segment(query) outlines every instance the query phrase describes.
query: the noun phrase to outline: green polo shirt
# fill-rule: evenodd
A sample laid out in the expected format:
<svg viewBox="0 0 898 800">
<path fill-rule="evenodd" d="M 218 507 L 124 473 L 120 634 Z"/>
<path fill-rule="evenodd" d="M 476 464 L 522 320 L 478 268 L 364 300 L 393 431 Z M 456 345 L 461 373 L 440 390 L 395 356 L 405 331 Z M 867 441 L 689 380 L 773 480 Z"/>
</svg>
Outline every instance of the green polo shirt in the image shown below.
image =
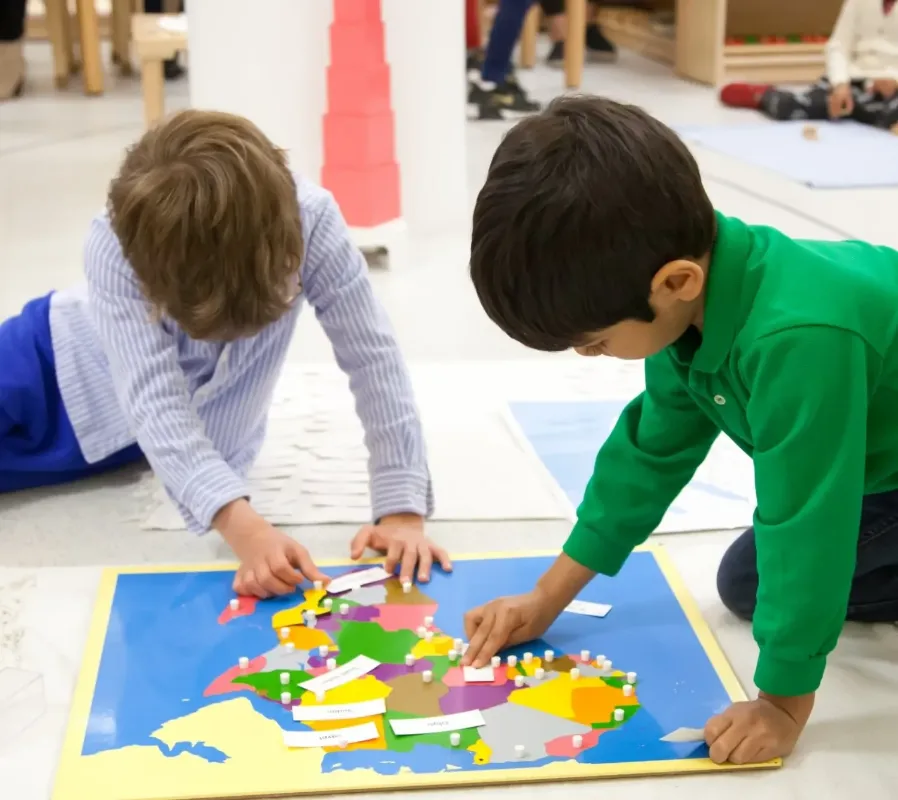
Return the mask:
<svg viewBox="0 0 898 800">
<path fill-rule="evenodd" d="M 777 231 L 718 215 L 718 233 L 709 271 L 703 334 L 694 331 L 645 362 L 645 391 L 628 405 L 596 459 L 594 472 L 578 511 L 578 520 L 564 548 L 569 557 L 600 574 L 615 575 L 633 548 L 648 537 L 705 457 L 718 434 L 723 431 L 754 460 L 757 501 L 754 523 L 760 576 L 753 632 L 761 652 L 754 677 L 758 688 L 770 694 L 792 696 L 816 691 L 843 624 L 854 569 L 863 495 L 898 489 L 898 252 L 860 242 L 795 241 Z"/>
</svg>

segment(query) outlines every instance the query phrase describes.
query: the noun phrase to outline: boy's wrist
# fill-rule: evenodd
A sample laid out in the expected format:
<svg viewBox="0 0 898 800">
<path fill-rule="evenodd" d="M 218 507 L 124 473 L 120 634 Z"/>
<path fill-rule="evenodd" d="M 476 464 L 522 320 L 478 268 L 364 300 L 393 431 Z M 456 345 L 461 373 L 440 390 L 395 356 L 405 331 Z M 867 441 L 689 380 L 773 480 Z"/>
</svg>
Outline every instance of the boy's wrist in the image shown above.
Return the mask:
<svg viewBox="0 0 898 800">
<path fill-rule="evenodd" d="M 763 692 L 759 692 L 759 699 L 770 703 L 788 715 L 802 730 L 806 725 L 814 708 L 815 698 L 815 693 L 793 696 L 785 696 L 773 695 Z"/>
<path fill-rule="evenodd" d="M 542 607 L 555 618 L 574 600 L 579 593 L 592 579 L 596 573 L 575 561 L 563 552 L 558 557 L 554 563 L 538 581 L 534 589 L 534 593 L 538 598 Z"/>
<path fill-rule="evenodd" d="M 235 543 L 258 530 L 259 523 L 264 520 L 253 510 L 248 500 L 241 498 L 225 505 L 218 511 L 213 520 L 213 526 L 220 534 L 225 541 L 234 548 Z"/>
</svg>

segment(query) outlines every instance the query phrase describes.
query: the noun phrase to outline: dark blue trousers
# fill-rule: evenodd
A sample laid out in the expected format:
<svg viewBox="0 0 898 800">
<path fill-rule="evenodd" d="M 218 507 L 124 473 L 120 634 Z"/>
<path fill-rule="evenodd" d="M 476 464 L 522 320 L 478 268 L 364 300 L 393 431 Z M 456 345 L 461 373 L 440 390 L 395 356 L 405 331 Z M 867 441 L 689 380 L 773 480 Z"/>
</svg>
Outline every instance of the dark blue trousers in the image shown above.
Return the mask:
<svg viewBox="0 0 898 800">
<path fill-rule="evenodd" d="M 866 496 L 863 501 L 856 565 L 847 612 L 847 620 L 866 622 L 898 622 L 898 490 L 884 493 Z M 759 580 L 754 530 L 750 528 L 730 546 L 722 559 L 717 578 L 719 594 L 723 602 L 733 613 L 744 619 L 751 619 L 754 613 Z"/>
<path fill-rule="evenodd" d="M 20 314 L 0 324 L 0 493 L 63 483 L 103 472 L 142 459 L 140 448 L 134 445 L 98 463 L 88 464 L 85 460 L 66 412 L 57 381 L 49 318 L 50 295 L 28 303 Z"/>
</svg>

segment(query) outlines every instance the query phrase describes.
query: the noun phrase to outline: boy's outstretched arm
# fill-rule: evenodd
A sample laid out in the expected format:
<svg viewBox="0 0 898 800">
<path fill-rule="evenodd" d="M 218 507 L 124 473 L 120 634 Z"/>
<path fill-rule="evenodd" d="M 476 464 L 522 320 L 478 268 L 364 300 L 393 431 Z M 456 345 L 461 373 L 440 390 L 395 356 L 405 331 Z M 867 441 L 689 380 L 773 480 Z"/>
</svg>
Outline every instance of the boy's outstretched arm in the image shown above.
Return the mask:
<svg viewBox="0 0 898 800">
<path fill-rule="evenodd" d="M 484 665 L 501 648 L 540 636 L 596 573 L 615 576 L 632 550 L 647 539 L 706 456 L 719 430 L 689 396 L 666 351 L 645 361 L 646 390 L 627 406 L 597 457 L 594 472 L 578 510 L 578 519 L 559 559 L 541 579 L 533 592 L 513 598 L 501 598 L 471 612 L 466 616 L 466 631 L 470 641 L 464 664 Z"/>
<path fill-rule="evenodd" d="M 855 565 L 864 486 L 869 386 L 874 382 L 879 359 L 856 334 L 820 325 L 777 333 L 758 341 L 741 366 L 746 384 L 754 388 L 746 412 L 754 444 L 754 459 L 758 504 L 754 524 L 759 582 L 753 628 L 760 651 L 754 679 L 761 694 L 757 701 L 735 705 L 708 723 L 706 734 L 713 760 L 740 763 L 764 761 L 790 753 L 805 725 L 830 652 L 835 646 L 844 623 Z"/>
<path fill-rule="evenodd" d="M 447 554 L 424 536 L 424 519 L 433 512 L 433 496 L 422 429 L 413 394 L 410 377 L 385 312 L 373 294 L 363 256 L 354 245 L 339 208 L 330 194 L 321 193 L 321 207 L 308 238 L 302 289 L 331 342 L 340 368 L 348 375 L 357 410 L 365 431 L 365 443 L 370 455 L 369 466 L 373 524 L 362 527 L 353 542 L 350 555 L 358 559 L 367 547 L 385 553 L 389 572 L 400 566 L 400 577 L 410 580 L 417 573 L 418 580 L 428 580 L 434 559 L 445 569 L 452 568 Z"/>
</svg>

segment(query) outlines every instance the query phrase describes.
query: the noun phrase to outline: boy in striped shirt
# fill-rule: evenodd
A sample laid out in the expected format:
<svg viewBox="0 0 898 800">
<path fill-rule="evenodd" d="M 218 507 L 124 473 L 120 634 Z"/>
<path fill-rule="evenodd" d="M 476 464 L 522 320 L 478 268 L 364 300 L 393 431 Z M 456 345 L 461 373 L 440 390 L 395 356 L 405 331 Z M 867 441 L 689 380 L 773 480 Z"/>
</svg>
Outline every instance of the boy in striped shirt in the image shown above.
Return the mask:
<svg viewBox="0 0 898 800">
<path fill-rule="evenodd" d="M 216 528 L 241 560 L 234 587 L 238 593 L 267 597 L 291 592 L 303 579 L 326 580 L 304 547 L 254 512 L 245 477 L 261 447 L 273 391 L 304 301 L 308 301 L 331 341 L 340 367 L 348 374 L 371 457 L 370 480 L 374 524 L 362 527 L 350 548 L 356 558 L 368 547 L 387 553 L 389 570 L 401 565 L 401 577 L 427 579 L 434 557 L 448 569 L 448 557 L 424 537 L 424 519 L 432 510 L 432 493 L 423 438 L 407 371 L 385 314 L 373 295 L 362 256 L 353 245 L 331 194 L 290 174 L 284 155 L 250 121 L 227 114 L 186 110 L 145 134 L 129 152 L 110 188 L 106 212 L 93 220 L 85 248 L 86 286 L 34 300 L 0 329 L 0 492 L 57 484 L 100 473 L 145 457 L 179 509 L 188 529 L 198 533 Z"/>
</svg>

